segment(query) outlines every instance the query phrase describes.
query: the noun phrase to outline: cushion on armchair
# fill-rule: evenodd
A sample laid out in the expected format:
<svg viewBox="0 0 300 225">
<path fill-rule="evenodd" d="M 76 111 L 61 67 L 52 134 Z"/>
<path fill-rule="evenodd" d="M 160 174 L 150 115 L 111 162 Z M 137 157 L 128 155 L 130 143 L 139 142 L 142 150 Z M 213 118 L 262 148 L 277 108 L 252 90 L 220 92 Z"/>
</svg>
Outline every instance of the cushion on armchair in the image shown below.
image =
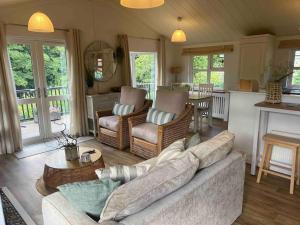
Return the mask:
<svg viewBox="0 0 300 225">
<path fill-rule="evenodd" d="M 132 136 L 138 138 L 142 139 L 154 144 L 157 144 L 158 140 L 158 125 L 151 123 L 144 123 L 133 127 L 132 130 Z"/>
<path fill-rule="evenodd" d="M 156 97 L 155 108 L 162 111 L 167 112 L 175 113 L 177 118 L 182 112 L 184 112 L 189 95 L 188 92 L 178 91 L 158 90 L 157 93 Z"/>
<path fill-rule="evenodd" d="M 160 125 L 168 123 L 173 120 L 173 119 L 175 115 L 174 113 L 160 111 L 160 110 L 154 108 L 150 108 L 147 114 L 146 122 L 150 123 L 154 123 L 155 124 Z"/>
<path fill-rule="evenodd" d="M 103 117 L 99 118 L 99 125 L 102 127 L 106 128 L 110 130 L 115 131 L 117 132 L 119 128 L 119 116 L 105 116 L 107 117 Z"/>
<path fill-rule="evenodd" d="M 113 108 L 113 115 L 125 116 L 126 115 L 131 114 L 134 110 L 135 106 L 133 105 L 127 105 L 116 103 L 115 104 Z"/>
<path fill-rule="evenodd" d="M 133 105 L 135 106 L 134 110 L 135 112 L 141 109 L 144 105 L 145 99 L 147 92 L 146 90 L 134 88 L 128 86 L 124 86 L 121 88 L 121 92 L 120 103 L 124 105 Z"/>
</svg>

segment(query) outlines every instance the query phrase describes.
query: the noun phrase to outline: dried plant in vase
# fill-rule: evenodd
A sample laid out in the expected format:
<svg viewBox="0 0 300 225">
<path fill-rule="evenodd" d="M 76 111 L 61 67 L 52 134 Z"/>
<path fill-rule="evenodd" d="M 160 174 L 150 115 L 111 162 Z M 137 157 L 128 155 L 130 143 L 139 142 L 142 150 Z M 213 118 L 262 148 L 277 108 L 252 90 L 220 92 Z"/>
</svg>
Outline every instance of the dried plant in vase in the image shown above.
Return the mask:
<svg viewBox="0 0 300 225">
<path fill-rule="evenodd" d="M 65 124 L 61 124 L 65 126 L 64 130 L 60 131 L 60 136 L 55 138 L 57 140 L 59 147 L 57 148 L 62 149 L 64 149 L 65 153 L 66 160 L 69 161 L 75 160 L 79 158 L 78 151 L 77 141 L 77 137 L 74 136 L 69 134 L 66 134 L 66 126 Z"/>
<path fill-rule="evenodd" d="M 293 74 L 294 73 L 290 71 L 288 67 L 284 66 L 277 66 L 279 67 L 275 68 L 272 74 L 272 76 L 270 80 L 267 84 L 266 89 L 266 95 L 265 102 L 276 104 L 281 103 L 282 95 L 282 80 Z"/>
</svg>

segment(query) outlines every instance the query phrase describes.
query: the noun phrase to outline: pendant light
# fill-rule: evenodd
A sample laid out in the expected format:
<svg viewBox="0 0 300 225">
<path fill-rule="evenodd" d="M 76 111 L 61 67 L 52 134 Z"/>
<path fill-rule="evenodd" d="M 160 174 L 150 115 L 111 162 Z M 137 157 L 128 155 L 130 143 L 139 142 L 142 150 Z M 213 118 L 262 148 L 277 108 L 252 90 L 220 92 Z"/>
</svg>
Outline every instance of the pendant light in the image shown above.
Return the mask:
<svg viewBox="0 0 300 225">
<path fill-rule="evenodd" d="M 146 9 L 158 7 L 163 5 L 165 1 L 163 0 L 120 0 L 120 4 L 125 7 L 129 8 L 138 9 Z"/>
<path fill-rule="evenodd" d="M 186 42 L 187 39 L 186 36 L 185 32 L 181 29 L 179 28 L 175 30 L 172 35 L 171 42 L 179 43 Z M 182 17 L 178 17 L 177 20 L 179 24 L 182 20 Z"/>
<path fill-rule="evenodd" d="M 28 22 L 28 31 L 35 32 L 49 33 L 54 32 L 54 28 L 52 23 L 49 17 L 45 14 L 41 12 L 35 12 L 30 18 Z"/>
</svg>

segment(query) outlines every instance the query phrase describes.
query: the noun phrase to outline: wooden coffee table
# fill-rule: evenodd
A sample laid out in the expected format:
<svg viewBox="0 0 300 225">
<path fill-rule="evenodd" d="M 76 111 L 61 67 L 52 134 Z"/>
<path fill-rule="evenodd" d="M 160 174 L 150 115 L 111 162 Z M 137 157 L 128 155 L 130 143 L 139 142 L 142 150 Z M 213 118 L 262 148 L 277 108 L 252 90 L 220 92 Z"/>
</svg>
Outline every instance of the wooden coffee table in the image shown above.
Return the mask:
<svg viewBox="0 0 300 225">
<path fill-rule="evenodd" d="M 64 184 L 76 182 L 92 180 L 97 179 L 95 172 L 95 170 L 101 168 L 105 168 L 105 166 L 102 155 L 100 150 L 92 148 L 84 147 L 79 147 L 79 156 L 85 152 L 88 152 L 95 149 L 95 153 L 91 154 L 91 162 L 87 163 L 82 163 L 79 159 L 72 161 L 67 161 L 65 158 L 65 154 L 64 150 L 57 151 L 49 156 L 46 160 L 43 177 L 44 184 L 46 188 L 55 189 L 59 186 Z"/>
</svg>

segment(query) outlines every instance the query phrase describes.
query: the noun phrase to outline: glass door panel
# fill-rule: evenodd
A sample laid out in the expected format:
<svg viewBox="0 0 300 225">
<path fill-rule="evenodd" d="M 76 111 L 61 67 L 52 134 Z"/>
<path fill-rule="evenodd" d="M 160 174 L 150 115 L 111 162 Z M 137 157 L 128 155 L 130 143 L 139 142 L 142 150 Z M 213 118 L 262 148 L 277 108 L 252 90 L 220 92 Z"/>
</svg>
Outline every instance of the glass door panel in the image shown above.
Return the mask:
<svg viewBox="0 0 300 225">
<path fill-rule="evenodd" d="M 155 97 L 156 92 L 157 74 L 157 53 L 151 52 L 147 53 L 139 52 L 131 52 L 130 56 L 131 58 L 132 81 L 134 87 L 141 88 L 147 90 L 147 98 L 152 99 L 156 98 Z"/>
<path fill-rule="evenodd" d="M 40 138 L 41 134 L 40 123 L 39 115 L 41 114 L 40 105 L 40 89 L 36 87 L 38 87 L 38 82 L 36 78 L 36 73 L 32 58 L 32 45 L 25 43 L 13 43 L 8 45 L 8 52 L 13 76 L 16 90 L 17 101 L 22 135 L 23 140 L 28 140 L 36 138 Z"/>
<path fill-rule="evenodd" d="M 68 131 L 69 130 L 70 118 L 69 92 L 68 83 L 66 50 L 64 46 L 59 44 L 43 44 L 43 50 L 44 68 L 45 80 L 46 86 L 44 91 L 46 100 L 47 108 L 49 111 L 49 115 L 51 127 L 51 133 L 57 133 L 63 130 L 65 125 Z"/>
</svg>

